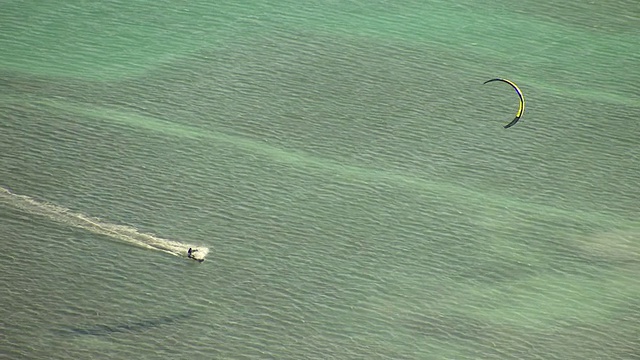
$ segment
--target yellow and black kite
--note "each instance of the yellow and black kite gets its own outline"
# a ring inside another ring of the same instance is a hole
[[[505,129],[510,127],[517,123],[523,114],[525,107],[525,100],[523,95],[521,91],[516,84],[509,80],[500,78],[495,78],[486,81],[482,84],[484,84],[495,81],[500,81],[504,82],[508,84],[514,88],[519,97],[519,107],[515,117],[510,123],[504,126]]]

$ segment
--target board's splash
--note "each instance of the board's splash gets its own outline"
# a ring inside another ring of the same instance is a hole
[[[198,259],[204,259],[209,252],[208,248],[199,246],[161,238],[151,234],[143,233],[132,227],[108,223],[79,213],[75,213],[64,207],[34,199],[28,196],[16,194],[12,192],[8,189],[0,186],[0,201],[30,214],[42,216],[54,221],[90,231],[94,233],[104,235],[134,245],[144,248],[161,251],[176,256],[183,257],[187,257],[188,248],[197,249]]]

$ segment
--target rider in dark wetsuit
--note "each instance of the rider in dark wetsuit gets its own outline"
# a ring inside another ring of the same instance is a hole
[[[188,251],[188,258],[193,258],[193,253],[194,253],[199,250],[196,250],[198,249],[192,250],[192,248],[189,248]]]

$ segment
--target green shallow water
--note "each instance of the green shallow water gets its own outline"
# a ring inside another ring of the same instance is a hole
[[[195,2],[112,2],[102,4],[21,2],[3,5],[0,39],[0,185],[68,214],[58,215],[25,204],[5,191],[0,198],[3,292],[1,353],[13,358],[196,358],[589,359],[632,359],[638,357],[640,241],[638,127],[638,5],[628,1],[562,7],[551,3],[408,2],[399,6],[383,2],[237,2],[226,6]],[[208,260],[199,265],[128,241],[129,230],[154,238],[209,247]],[[509,130],[502,129],[518,108],[511,88],[482,81],[501,76],[517,82],[528,100],[523,120]],[[101,229],[75,216],[100,220]]]

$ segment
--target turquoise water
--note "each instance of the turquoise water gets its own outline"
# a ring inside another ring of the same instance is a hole
[[[230,3],[141,1],[91,3],[74,1],[59,5],[32,1],[4,3],[0,22],[0,184],[12,192],[0,191],[1,261],[0,353],[10,358],[46,359],[85,358],[468,359],[633,359],[639,357],[640,286],[639,151],[640,67],[640,6],[630,0],[563,6],[550,2],[375,2],[240,2]],[[527,98],[527,110],[518,125],[503,130],[517,109],[516,94],[505,84],[481,84],[494,76],[516,81]],[[202,265],[173,255],[166,243],[210,249]]]

